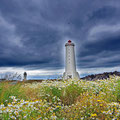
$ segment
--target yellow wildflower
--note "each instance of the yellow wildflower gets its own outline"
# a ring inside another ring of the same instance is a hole
[[[91,114],[91,117],[96,117],[98,115],[96,114]]]
[[[101,100],[97,100],[97,102],[101,102]]]
[[[101,108],[103,105],[104,104],[100,104]]]
[[[53,116],[55,116],[55,113],[53,113]]]
[[[6,110],[6,107],[4,107],[0,110]]]

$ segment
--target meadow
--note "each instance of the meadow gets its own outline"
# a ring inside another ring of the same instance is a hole
[[[57,120],[119,120],[120,118],[120,77],[116,76],[111,76],[109,79],[93,81],[79,80],[71,79],[64,81],[63,80],[59,81],[44,81],[40,83],[36,82],[32,83],[23,83],[25,82],[15,84],[11,84],[7,82],[1,82],[0,85],[0,119],[3,120]]]

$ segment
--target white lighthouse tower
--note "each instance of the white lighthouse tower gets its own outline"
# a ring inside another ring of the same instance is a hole
[[[63,79],[65,80],[66,79],[74,79],[72,78],[76,79],[80,79],[78,72],[76,70],[75,53],[74,49],[74,45],[75,47],[74,43],[71,42],[71,40],[67,40],[69,41],[65,44],[66,50],[66,59],[65,64],[66,62],[65,71],[63,75]]]

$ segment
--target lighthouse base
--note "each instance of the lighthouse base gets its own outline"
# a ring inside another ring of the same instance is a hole
[[[70,79],[80,79],[78,72],[73,72],[72,74],[70,73],[64,72],[63,75],[63,80]]]

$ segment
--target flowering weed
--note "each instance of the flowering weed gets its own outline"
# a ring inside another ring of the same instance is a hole
[[[21,120],[93,120],[119,120],[120,118],[120,77],[114,76],[115,77],[110,77],[110,79],[93,81],[72,80],[72,79],[64,81],[44,81],[41,83],[35,83],[29,84],[31,83],[21,84],[11,85],[7,83],[1,83],[0,86],[0,119],[7,120],[14,120],[12,119]]]

